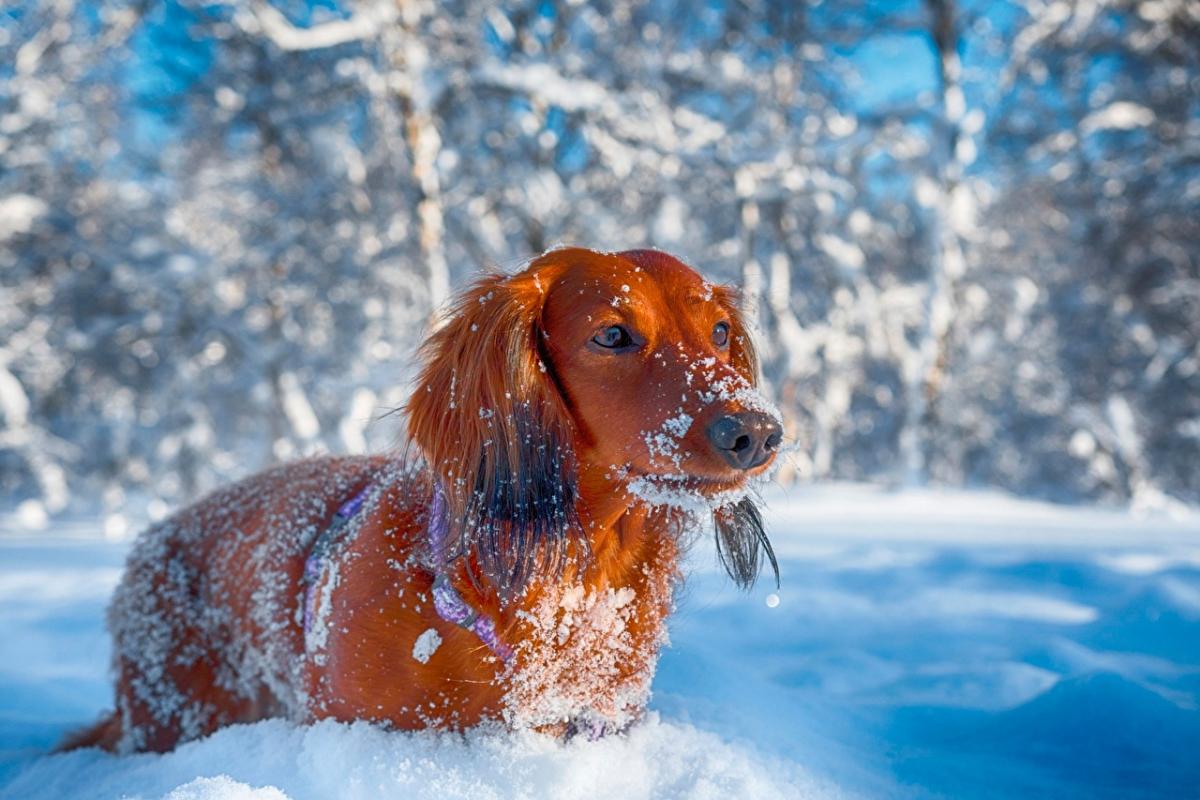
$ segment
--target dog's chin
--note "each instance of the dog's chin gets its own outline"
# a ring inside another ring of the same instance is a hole
[[[751,495],[770,475],[770,467],[764,467],[723,480],[695,474],[662,474],[646,473],[628,476],[626,487],[630,494],[651,507],[681,513],[694,522],[710,521],[715,531],[718,557],[739,588],[747,589],[754,584],[765,556],[771,566],[777,586],[779,582],[778,564],[764,529],[762,518]]]

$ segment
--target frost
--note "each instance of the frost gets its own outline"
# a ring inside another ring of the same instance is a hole
[[[19,380],[0,361],[0,422],[5,423],[8,428],[15,429],[23,426],[27,423],[29,408],[29,400]],[[2,357],[4,351],[0,351]]]
[[[367,452],[368,447],[365,432],[368,424],[372,417],[373,409],[378,405],[378,398],[374,391],[364,388],[359,388],[353,393],[348,412],[342,419],[338,427],[340,438],[345,447],[347,452],[354,454]]]
[[[249,34],[264,34],[276,46],[285,51],[298,51],[319,50],[350,42],[374,38],[394,23],[396,9],[388,4],[368,4],[363,5],[349,18],[325,22],[321,24],[303,28],[296,27],[276,8],[268,4],[258,4],[247,10],[241,10],[234,15],[235,22]]]
[[[687,209],[682,200],[676,195],[667,195],[663,200],[659,207],[654,224],[655,238],[661,242],[670,243],[679,242],[683,237],[685,230],[685,218],[687,214]]]
[[[478,77],[485,82],[526,93],[549,105],[559,106],[566,111],[578,111],[596,107],[611,101],[605,88],[600,84],[577,77],[568,78],[548,64],[540,63],[490,65],[486,73]]]
[[[24,501],[17,506],[15,516],[20,528],[27,530],[42,530],[49,526],[49,518],[45,506],[38,500],[29,499]]]

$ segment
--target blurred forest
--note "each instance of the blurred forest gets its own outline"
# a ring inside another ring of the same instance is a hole
[[[380,449],[396,441],[411,359],[435,308],[484,265],[511,266],[559,242],[613,250],[653,245],[674,252],[712,276],[741,286],[762,347],[765,379],[798,446],[780,480],[845,479],[992,487],[1060,501],[1128,502],[1150,508],[1200,500],[1200,3],[1187,0],[922,0],[794,3],[747,0],[480,3],[359,0],[8,0],[0,10],[0,499],[33,527],[63,513],[110,512],[110,533],[121,534],[122,513],[154,515],[223,481],[304,452]]]

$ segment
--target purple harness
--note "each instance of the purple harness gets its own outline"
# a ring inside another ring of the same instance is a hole
[[[493,621],[468,605],[453,586],[448,576],[439,569],[436,574],[432,589],[435,608],[439,616],[472,632],[495,654],[506,664],[512,662],[513,652],[498,636]],[[429,536],[433,557],[439,566],[443,564],[448,524],[446,510],[446,499],[440,481],[435,483],[430,513]]]
[[[512,663],[513,650],[500,640],[492,620],[480,614],[465,602],[451,582],[447,574],[439,568],[444,563],[445,543],[448,527],[445,496],[439,481],[435,486],[429,514],[429,541],[434,560],[438,565],[432,588],[434,607],[440,618],[472,632],[497,656],[506,664]],[[303,629],[307,638],[316,617],[318,597],[316,584],[333,552],[343,539],[349,522],[360,512],[374,485],[368,484],[339,507],[330,524],[315,540],[305,561],[302,582],[304,586],[304,612]]]

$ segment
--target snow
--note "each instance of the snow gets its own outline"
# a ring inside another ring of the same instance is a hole
[[[530,633],[516,646],[521,666],[505,699],[505,718],[513,727],[528,729],[571,721],[572,726],[593,734],[623,730],[637,721],[637,712],[646,705],[657,654],[638,647],[628,624],[634,616],[636,592],[627,587],[586,592],[583,586],[576,585],[542,599],[528,614],[522,614]],[[662,578],[647,581],[644,600],[652,607],[668,608],[669,572],[647,569],[647,579],[656,574]],[[666,635],[659,621],[651,632],[655,641],[665,643]]]
[[[418,636],[414,644],[412,655],[414,659],[423,664],[428,662],[440,645],[442,640],[437,630],[433,628],[429,628]]]
[[[1154,111],[1137,103],[1126,101],[1117,101],[1087,115],[1080,124],[1080,128],[1085,134],[1100,130],[1129,130],[1150,125],[1155,119]]]
[[[782,589],[766,581],[750,594],[737,593],[717,565],[708,541],[694,546],[653,686],[651,713],[624,734],[562,742],[532,734],[477,731],[466,736],[394,733],[366,723],[299,726],[279,720],[229,728],[168,754],[116,757],[91,750],[48,756],[45,751],[67,731],[93,720],[110,702],[104,610],[129,545],[101,540],[101,523],[82,522],[38,537],[17,535],[10,508],[0,519],[0,612],[7,625],[0,649],[0,798],[165,798],[188,800],[411,796],[491,798],[528,797],[1010,797],[1107,798],[1187,796],[1200,781],[1194,743],[1200,740],[1200,515],[1186,508],[1159,515],[1052,506],[983,492],[888,491],[839,485],[765,493],[766,519],[781,563]],[[622,596],[594,599],[615,625]],[[573,597],[577,616],[591,600]]]
[[[14,796],[92,798],[130,797],[208,800],[299,798],[334,798],[348,800],[400,797],[464,798],[551,797],[627,798],[826,797],[832,789],[807,775],[796,764],[753,754],[688,725],[650,719],[627,736],[561,745],[535,734],[511,736],[475,733],[468,736],[392,734],[364,723],[347,724],[324,722],[303,729],[276,720],[224,729],[205,741],[188,744],[165,756],[143,755],[118,759],[92,751],[43,760],[6,789]]]
[[[388,4],[365,4],[348,19],[331,21],[303,29],[293,26],[284,15],[268,3],[262,3],[234,14],[235,22],[250,34],[261,32],[283,51],[304,51],[332,47],[349,42],[373,38],[394,22],[396,11]]]
[[[280,390],[282,394],[282,404],[284,412],[296,435],[302,440],[310,440],[320,433],[320,426],[317,417],[304,392],[300,382],[296,375],[291,372],[283,372],[280,377]]]
[[[865,256],[860,247],[833,234],[822,234],[816,237],[817,246],[833,259],[835,263],[850,271],[861,269],[865,263]]]
[[[30,232],[37,222],[48,213],[49,207],[44,201],[31,195],[19,193],[0,198],[0,242],[4,242],[18,235]]]
[[[13,374],[6,368],[4,363],[0,360],[0,418],[9,426],[14,429],[22,428],[28,421],[29,401],[21,384]],[[0,358],[6,358],[6,352],[0,348]],[[4,207],[0,207],[1,214]]]
[[[571,112],[611,105],[615,102],[604,87],[597,83],[574,76],[565,76],[548,64],[492,64],[477,77],[481,82],[522,92],[537,98],[548,105],[558,106],[567,112]]]

